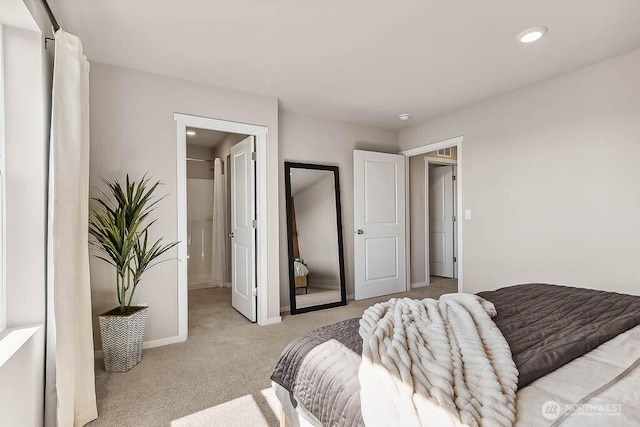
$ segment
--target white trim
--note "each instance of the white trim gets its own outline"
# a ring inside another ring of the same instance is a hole
[[[424,186],[424,218],[425,221],[424,228],[425,256],[425,281],[427,285],[431,285],[430,272],[430,247],[429,225],[430,193],[429,188],[430,184],[429,165],[429,160],[427,155],[424,158],[425,163]]]
[[[399,153],[407,158],[407,181],[409,175],[408,158],[437,150],[443,148],[457,146],[457,158],[456,162],[457,168],[456,180],[457,198],[457,210],[456,215],[457,219],[457,252],[458,292],[464,292],[463,243],[463,193],[462,189],[463,175],[463,156],[462,149],[464,137],[462,135],[449,139],[405,150]],[[410,209],[406,209],[407,250],[409,255],[407,258],[407,283],[410,288]],[[428,245],[426,245],[425,252],[428,257]],[[431,279],[427,274],[427,282]],[[428,234],[428,227],[426,231]]]
[[[411,245],[410,222],[410,214],[411,208],[410,204],[411,200],[410,189],[410,166],[409,157],[405,156],[405,228],[406,232],[405,239],[405,266],[406,270],[405,279],[406,282],[405,287],[405,291],[409,291],[412,287],[411,280]]]
[[[268,132],[268,128],[264,126],[255,125],[229,121],[209,118],[178,113],[174,113],[174,120],[178,122],[185,123],[186,126],[223,132],[234,133],[246,135],[266,135]]]
[[[454,145],[460,147],[463,141],[463,136],[459,136],[434,143],[428,144],[403,151],[398,153],[407,157],[411,157],[422,154],[425,154],[429,152],[435,151],[441,148],[449,147]]]
[[[273,324],[280,323],[282,320],[281,316],[274,316],[276,317],[271,317],[266,319],[261,323],[259,323],[260,326],[264,326]]]
[[[429,163],[435,164],[446,165],[454,165],[458,164],[456,159],[451,159],[443,158],[428,156],[424,156],[425,159],[429,161]]]
[[[178,299],[178,335],[183,342],[188,338],[188,291],[187,248],[188,237],[187,226],[187,209],[186,194],[187,190],[186,153],[186,123],[177,122],[176,127],[177,149],[177,170],[176,190],[177,212],[177,254],[178,263],[177,267]],[[185,284],[187,291],[184,291]]]
[[[177,152],[177,211],[178,243],[178,314],[179,336],[183,342],[188,336],[188,298],[187,255],[187,212],[186,189],[186,128],[191,127],[254,136],[257,156],[256,164],[257,182],[257,217],[258,227],[257,232],[256,265],[258,294],[257,309],[257,324],[264,325],[280,322],[280,316],[268,318],[267,233],[267,141],[268,127],[249,124],[175,113]]]
[[[178,343],[186,341],[179,336],[175,336],[149,341],[143,341],[143,349],[148,349]],[[94,359],[103,358],[103,350],[96,350],[94,353]]]
[[[34,325],[36,326],[21,327],[9,329],[0,334],[0,367],[1,367],[16,354],[33,335],[42,328],[42,325]]]
[[[417,283],[412,283],[411,285],[411,289],[415,289],[429,286],[431,284],[427,282],[419,282]]]
[[[6,309],[7,305],[6,292],[6,228],[5,224],[6,214],[5,200],[6,190],[6,181],[5,177],[6,165],[5,155],[6,151],[5,130],[6,128],[4,74],[4,26],[0,21],[0,118],[2,125],[3,132],[0,132],[0,333],[6,329]]]

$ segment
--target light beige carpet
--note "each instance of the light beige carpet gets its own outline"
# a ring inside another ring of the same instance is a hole
[[[269,423],[265,418],[261,410],[252,395],[246,395],[232,400],[181,418],[172,422],[170,427],[208,427],[218,425],[228,427],[269,427]],[[268,388],[261,392],[269,405],[272,413],[278,418],[278,423],[281,415],[280,403],[272,388]]]
[[[183,343],[145,350],[140,364],[127,373],[105,373],[101,359],[96,360],[96,381],[99,418],[89,426],[169,426],[171,422],[204,411],[201,415],[213,414],[214,419],[220,418],[220,423],[205,417],[207,425],[226,425],[222,417],[230,414],[242,421],[246,416],[250,426],[253,420],[263,418],[267,426],[278,426],[278,421],[262,391],[270,387],[270,377],[275,363],[283,347],[295,337],[321,326],[361,315],[366,308],[376,302],[386,300],[393,296],[350,302],[347,306],[292,316],[284,314],[282,323],[268,326],[253,324],[231,308],[230,288],[210,288],[189,291],[189,339]],[[415,298],[436,297],[444,293],[457,292],[456,280],[433,280],[432,286],[415,289],[403,295]],[[236,408],[250,402],[254,410],[245,414]]]
[[[309,293],[301,293],[296,295],[296,307],[301,308],[337,302],[341,300],[341,294],[340,290],[336,290],[310,289]]]

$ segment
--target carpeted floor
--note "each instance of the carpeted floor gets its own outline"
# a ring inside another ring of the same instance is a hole
[[[341,300],[341,294],[340,289],[328,290],[309,286],[309,293],[300,293],[296,295],[296,307],[301,308],[331,303],[336,302]]]
[[[96,382],[99,418],[89,426],[168,426],[172,421],[235,399],[239,402],[248,395],[252,396],[268,425],[278,426],[278,422],[261,390],[269,388],[272,369],[283,347],[294,338],[317,327],[358,316],[369,306],[379,301],[388,300],[391,296],[359,301],[349,301],[347,306],[292,316],[284,314],[282,323],[263,327],[251,323],[231,308],[230,288],[211,288],[189,291],[189,339],[183,343],[145,350],[140,364],[127,373],[105,373],[101,359],[96,360]],[[407,293],[394,295],[417,298],[436,297],[444,293],[457,292],[456,280],[433,278],[431,286],[415,289]]]

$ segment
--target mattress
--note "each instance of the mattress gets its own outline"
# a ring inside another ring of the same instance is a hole
[[[494,320],[512,349],[513,357],[520,372],[519,384],[521,388],[554,371],[571,361],[584,355],[602,344],[640,324],[640,297],[607,292],[542,284],[529,284],[514,286],[480,294],[484,298],[494,303],[499,314]],[[363,425],[359,404],[359,384],[357,379],[362,343],[358,330],[358,319],[351,319],[310,332],[290,343],[283,352],[271,378],[290,393],[291,403],[303,407],[310,417],[323,425],[358,426]]]
[[[514,427],[547,427],[552,426],[575,427],[601,427],[605,425],[624,427],[640,426],[640,388],[636,386],[640,381],[640,325],[603,344],[595,349],[531,383],[517,392],[517,419]],[[321,422],[303,405],[292,399],[290,392],[279,384],[272,382],[272,386],[282,405],[287,427],[322,426]]]

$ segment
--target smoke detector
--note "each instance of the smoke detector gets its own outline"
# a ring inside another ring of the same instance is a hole
[[[403,114],[399,114],[399,119],[402,121],[407,121],[411,118],[411,114],[405,113],[401,113]]]

